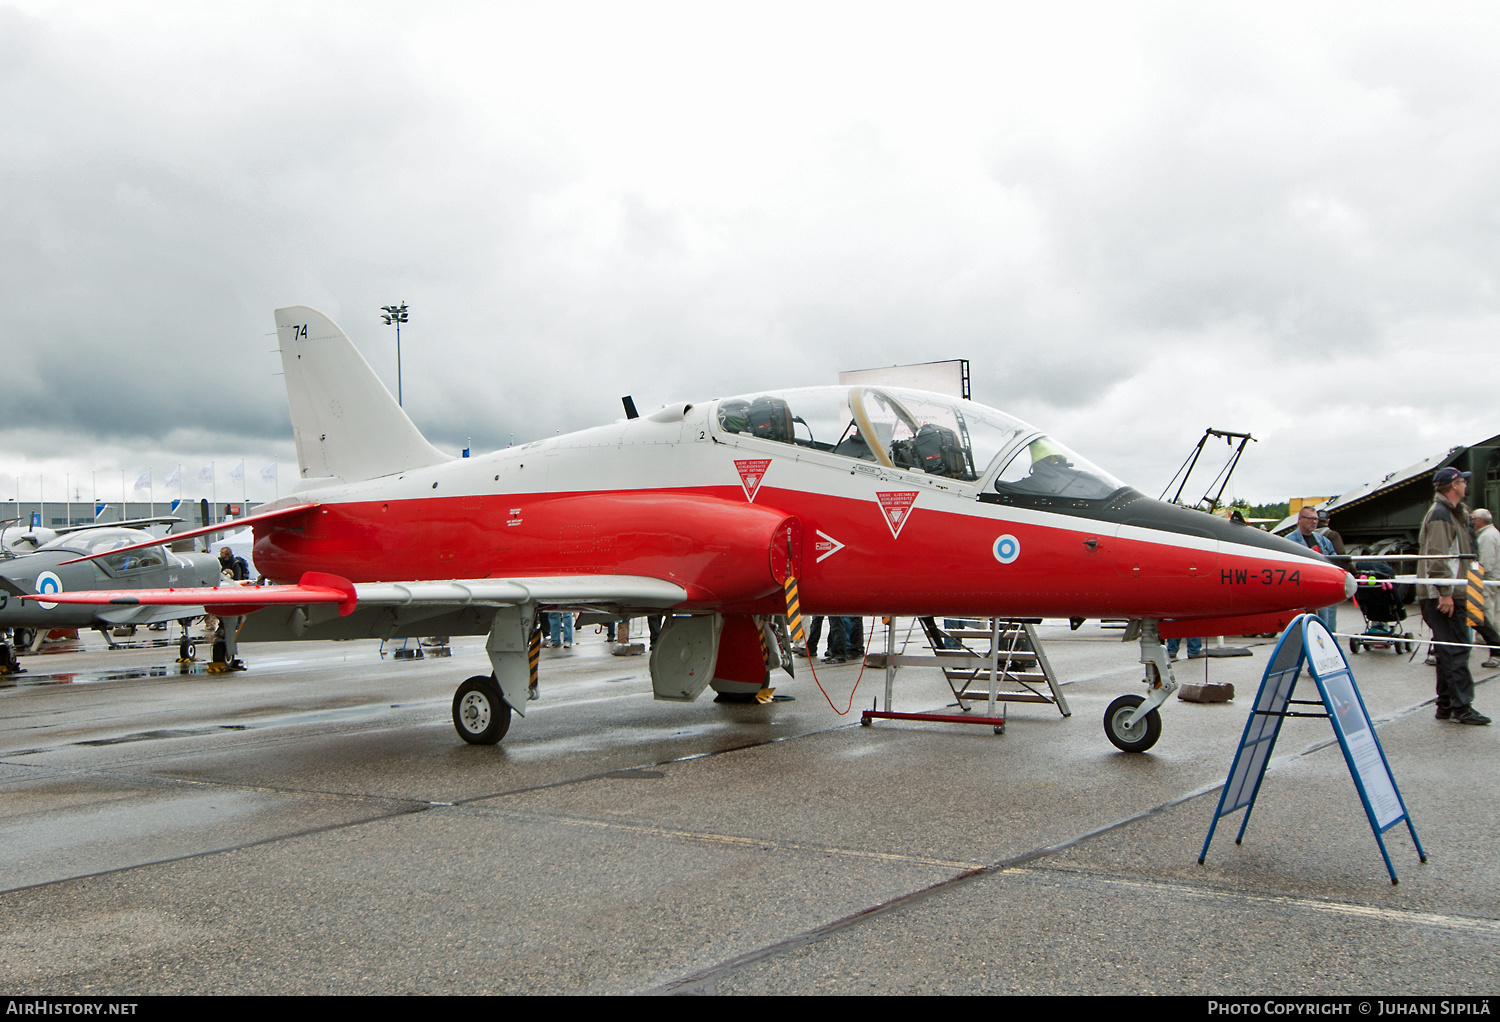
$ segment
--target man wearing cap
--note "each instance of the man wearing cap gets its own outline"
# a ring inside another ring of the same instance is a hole
[[[1327,537],[1316,531],[1319,519],[1318,512],[1310,505],[1304,505],[1299,512],[1297,529],[1288,535],[1290,539],[1326,556],[1334,556],[1335,551],[1331,542]],[[1331,632],[1337,632],[1337,604],[1317,611],[1317,615]]]
[[[1435,498],[1422,523],[1418,552],[1426,558],[1417,562],[1423,577],[1454,580],[1455,584],[1419,584],[1417,593],[1423,616],[1438,643],[1469,643],[1471,639],[1462,607],[1464,563],[1452,557],[1473,554],[1472,529],[1463,499],[1466,495],[1468,473],[1447,465],[1434,475]],[[1437,705],[1436,718],[1465,724],[1488,725],[1491,720],[1472,707],[1474,683],[1468,665],[1470,649],[1463,645],[1436,645],[1435,649]]]

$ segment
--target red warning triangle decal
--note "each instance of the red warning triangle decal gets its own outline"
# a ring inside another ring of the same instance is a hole
[[[876,495],[883,512],[883,516],[894,538],[898,538],[900,533],[910,516],[910,513],[920,491],[877,492]]]
[[[740,476],[747,499],[752,503],[767,471],[772,459],[753,459],[751,460],[735,460],[735,464]]]

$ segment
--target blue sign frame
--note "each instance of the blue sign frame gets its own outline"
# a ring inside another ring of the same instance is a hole
[[[1331,633],[1315,614],[1303,614],[1292,621],[1273,650],[1198,860],[1203,865],[1219,819],[1242,808],[1246,810],[1235,843],[1241,843],[1284,719],[1289,716],[1322,717],[1330,721],[1393,884],[1399,883],[1382,835],[1404,819],[1422,863],[1427,860],[1346,658]],[[1320,694],[1317,701],[1291,699],[1305,665]],[[1287,709],[1291,706],[1308,707],[1308,711]],[[1325,712],[1309,712],[1316,706]]]

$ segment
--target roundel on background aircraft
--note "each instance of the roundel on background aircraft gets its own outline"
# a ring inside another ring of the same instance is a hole
[[[36,592],[43,595],[62,592],[63,587],[59,576],[50,571],[42,571],[37,577],[35,585]],[[56,603],[38,601],[38,606],[49,610],[57,607]]]

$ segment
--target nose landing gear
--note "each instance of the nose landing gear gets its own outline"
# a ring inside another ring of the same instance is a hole
[[[1161,734],[1161,720],[1159,712],[1153,708],[1134,723],[1129,723],[1134,711],[1146,701],[1144,697],[1134,694],[1127,694],[1119,697],[1110,704],[1104,716],[1104,724],[1107,736],[1116,747],[1125,752],[1144,752],[1156,743]]]
[[[1155,621],[1140,621],[1141,662],[1145,667],[1145,683],[1149,689],[1146,697],[1132,694],[1119,697],[1110,704],[1104,716],[1104,728],[1109,741],[1124,752],[1144,752],[1155,745],[1161,734],[1161,720],[1158,708],[1178,687]]]

